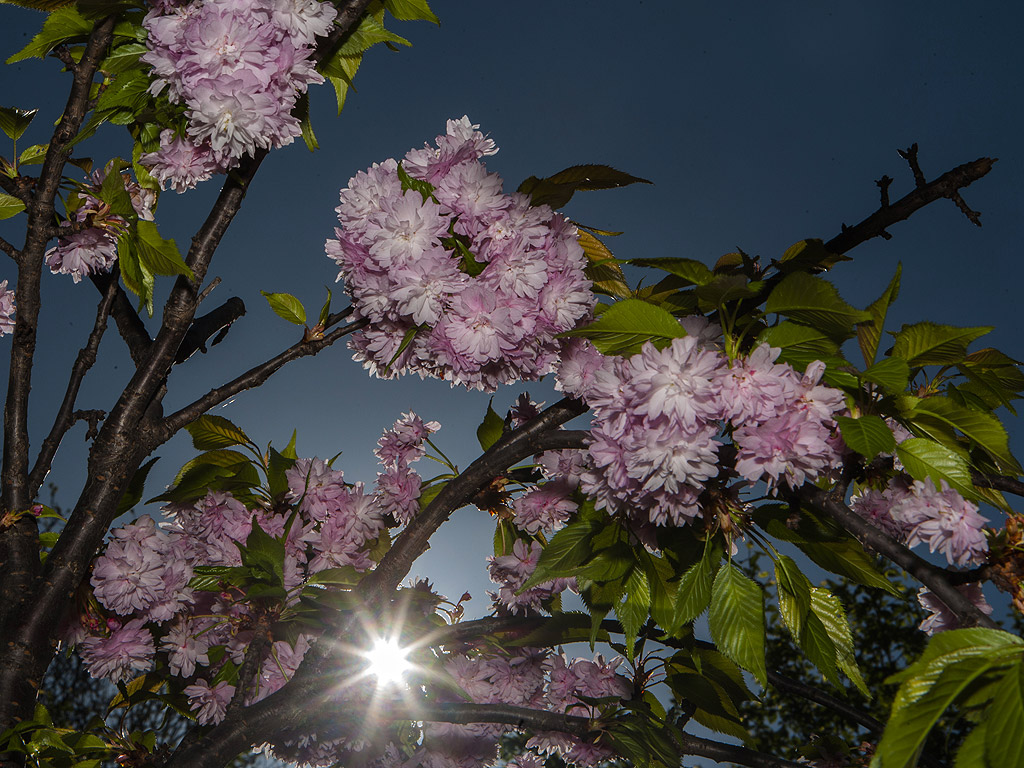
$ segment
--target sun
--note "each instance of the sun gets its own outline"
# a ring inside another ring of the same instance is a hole
[[[364,654],[369,662],[369,673],[376,677],[379,686],[392,685],[401,685],[404,681],[404,676],[414,665],[407,659],[408,649],[401,648],[394,638],[382,638],[377,640],[373,648]]]

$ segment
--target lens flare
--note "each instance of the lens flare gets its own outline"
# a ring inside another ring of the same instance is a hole
[[[390,685],[401,685],[404,681],[403,677],[413,666],[407,658],[408,650],[400,647],[394,638],[381,638],[375,644],[373,648],[365,654],[369,662],[369,672],[376,677],[379,686]]]

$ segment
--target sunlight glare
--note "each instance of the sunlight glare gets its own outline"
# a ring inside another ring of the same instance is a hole
[[[370,663],[369,672],[377,678],[379,685],[397,685],[403,683],[403,675],[411,669],[412,665],[406,658],[408,651],[400,647],[394,638],[381,638],[376,643],[371,651],[367,652],[366,656]]]

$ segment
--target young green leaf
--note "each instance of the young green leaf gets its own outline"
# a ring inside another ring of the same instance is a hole
[[[897,446],[892,432],[881,417],[873,415],[865,415],[857,418],[838,416],[836,420],[841,432],[843,440],[848,447],[870,460],[881,453],[891,453]]]
[[[977,497],[973,487],[968,464],[962,456],[948,447],[925,438],[911,438],[899,444],[896,448],[896,453],[908,473],[916,480],[923,481],[930,477],[938,489],[943,481],[966,498],[971,499]]]
[[[504,429],[504,421],[493,409],[492,405],[493,401],[493,396],[489,401],[486,413],[482,422],[477,428],[476,433],[481,448],[485,451],[500,439]]]
[[[612,305],[594,322],[582,328],[564,333],[559,336],[578,336],[589,339],[597,349],[607,355],[613,354],[627,356],[638,352],[647,340],[658,346],[664,346],[674,338],[684,337],[686,333],[677,319],[664,309],[637,299],[625,299]]]
[[[12,217],[20,213],[26,209],[24,202],[14,196],[4,193],[0,193],[0,220],[7,219]]]
[[[251,441],[243,431],[226,418],[213,415],[203,415],[185,427],[192,437],[194,447],[198,450],[207,450],[223,448],[238,445],[252,445]]]
[[[868,307],[866,311],[870,316],[871,320],[857,324],[857,338],[866,365],[871,366],[875,360],[879,343],[883,332],[888,309],[896,299],[899,293],[902,265],[898,264],[894,275],[886,289],[880,297]]]
[[[689,567],[680,580],[676,592],[675,613],[672,630],[692,622],[705,611],[710,603],[712,589],[713,565],[706,553],[700,560]]]
[[[838,667],[854,684],[866,698],[870,698],[871,694],[857,664],[854,654],[854,642],[846,615],[839,598],[825,588],[811,587],[811,609],[825,628],[834,646],[836,663]]]
[[[306,313],[301,301],[292,295],[287,293],[273,293],[261,291],[267,300],[272,310],[279,316],[289,322],[298,325],[305,325],[306,321]]]
[[[390,14],[397,19],[406,21],[425,20],[440,25],[439,20],[430,8],[426,0],[384,0],[384,6]]]
[[[897,357],[890,357],[872,365],[860,374],[861,379],[878,385],[891,394],[899,394],[905,390],[909,381],[910,369],[906,361]]]
[[[659,269],[681,278],[686,283],[699,286],[708,284],[715,278],[712,272],[703,262],[685,258],[645,258],[631,259],[629,263],[636,266]]]
[[[174,240],[164,238],[160,235],[154,222],[143,220],[138,220],[136,228],[138,253],[141,262],[151,274],[168,276],[183,275],[190,279],[194,278],[193,272],[186,264],[182,258]]]
[[[536,569],[519,591],[523,591],[546,581],[561,577],[567,577],[591,555],[591,540],[598,529],[592,522],[577,522],[569,525],[557,532],[548,542],[541,553]]]
[[[37,113],[39,109],[25,110],[9,107],[0,107],[0,129],[12,140],[16,141],[22,136]]]

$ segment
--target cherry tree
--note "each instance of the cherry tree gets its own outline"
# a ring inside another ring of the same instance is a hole
[[[803,239],[767,263],[738,251],[709,264],[679,257],[614,258],[600,231],[559,212],[576,192],[618,188],[646,180],[604,165],[580,165],[509,188],[485,166],[498,141],[465,116],[453,116],[431,141],[354,174],[340,191],[335,232],[325,232],[325,262],[338,271],[344,298],[329,295],[318,313],[287,292],[264,293],[273,312],[299,328],[296,342],[168,414],[163,407],[170,369],[217,342],[246,308],[237,298],[208,310],[212,259],[268,152],[301,139],[315,149],[307,89],[330,80],[341,106],[367,48],[403,41],[387,24],[436,18],[425,0],[197,0],[148,4],[86,0],[50,10],[38,35],[14,59],[55,56],[73,81],[51,139],[2,161],[0,213],[25,222],[25,243],[0,242],[15,270],[0,286],[0,332],[12,346],[4,429],[0,578],[0,754],[3,764],[221,766],[254,747],[309,765],[482,766],[495,762],[502,737],[523,734],[513,764],[526,768],[553,756],[582,767],[620,760],[672,767],[693,756],[757,767],[796,765],[795,757],[745,748],[741,707],[769,688],[801,697],[872,728],[877,740],[844,759],[889,768],[936,762],[923,745],[936,720],[955,703],[974,726],[957,753],[958,765],[1011,764],[1023,750],[1022,639],[999,629],[981,586],[991,581],[1020,609],[1021,522],[1004,495],[1024,492],[1000,415],[1024,389],[1024,377],[1013,357],[990,347],[971,347],[990,330],[922,321],[888,334],[887,315],[900,290],[900,269],[864,310],[848,304],[824,276],[862,244],[942,197],[979,222],[960,192],[992,168],[984,157],[927,180],[912,147],[902,152],[916,185],[894,201],[885,176],[878,211],[829,239]],[[477,431],[480,456],[462,470],[447,456],[431,414],[406,413],[379,438],[373,484],[346,479],[343,459],[299,455],[296,442],[264,445],[211,409],[343,339],[372,378],[418,375],[485,392],[547,376],[564,398],[545,408],[524,395],[504,415],[488,408]],[[881,557],[919,583],[930,644],[894,681],[902,683],[885,726],[859,710],[855,696],[869,696],[842,601],[805,575],[809,562],[855,584],[902,595],[877,566]],[[31,448],[28,415],[44,269],[99,292],[94,322],[48,436]],[[411,568],[454,511],[470,504],[495,519],[492,616],[465,620],[464,603],[409,578]],[[118,686],[108,708],[85,731],[56,727],[36,700],[39,682],[58,647],[78,652],[92,676]],[[90,426],[88,477],[58,534],[40,534],[39,518],[60,515],[38,499],[63,436],[83,418]],[[790,679],[765,664],[766,580],[751,579],[734,561],[743,543],[771,559],[777,616],[822,680]],[[111,318],[135,366],[130,380],[104,411],[77,410],[77,396]],[[221,191],[185,254],[160,233],[154,212],[160,195],[220,183]],[[117,520],[144,502],[152,452],[185,429],[197,453],[154,500],[161,510]],[[147,701],[191,720],[186,735],[172,742],[158,729],[125,733],[109,715]],[[106,123],[128,128],[131,158],[86,163],[77,153]],[[35,112],[3,107],[0,129],[17,142]],[[656,277],[632,289],[623,264]],[[168,282],[156,333],[146,324]],[[590,643],[590,655],[568,655],[572,643]],[[831,766],[840,758],[819,751],[809,759]]]

